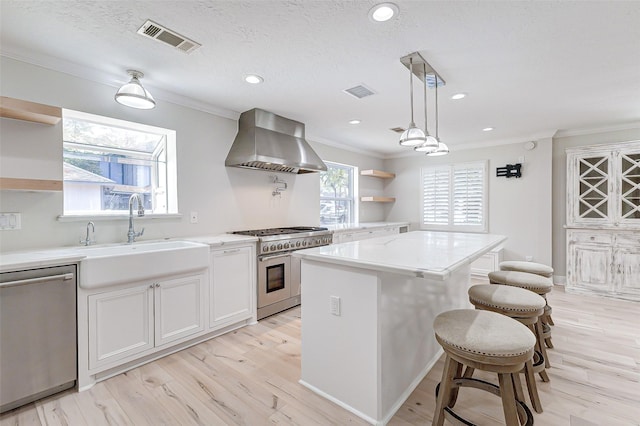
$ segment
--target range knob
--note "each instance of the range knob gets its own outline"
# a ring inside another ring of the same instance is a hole
[[[317,240],[316,238],[316,244],[320,244],[321,242],[322,241],[318,238]]]
[[[269,246],[267,245],[263,245],[262,247],[262,251],[264,252],[268,252],[269,250]]]
[[[289,248],[289,243],[284,243],[284,248],[287,249]]]
[[[299,241],[296,242],[296,247],[300,247],[301,246],[301,242]]]
[[[276,247],[273,243],[270,247],[270,251],[272,251],[276,250]]]
[[[304,247],[307,246],[307,241],[306,240],[302,242],[302,246]]]
[[[277,250],[282,250],[283,246],[282,244],[278,244],[277,248],[279,249]]]

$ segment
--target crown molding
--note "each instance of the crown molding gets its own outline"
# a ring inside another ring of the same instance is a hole
[[[574,129],[566,130],[561,130],[557,132],[555,136],[556,138],[565,137],[578,136],[611,132],[636,129],[640,129],[640,121],[636,122],[622,124],[595,128]]]

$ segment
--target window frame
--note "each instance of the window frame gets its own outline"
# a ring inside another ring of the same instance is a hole
[[[488,233],[488,227],[489,208],[488,201],[488,160],[427,166],[421,168],[420,173],[420,229],[430,230],[482,233]],[[457,224],[454,223],[455,202],[455,194],[454,190],[455,180],[455,170],[482,170],[482,181],[481,209],[482,217],[480,224],[471,224],[467,223]],[[426,194],[425,173],[434,170],[446,170],[448,173],[447,192],[446,196],[447,202],[447,223],[443,224],[429,223],[425,222],[425,198]]]
[[[357,166],[347,164],[328,161],[324,160],[324,162],[327,166],[327,169],[332,168],[346,169],[349,170],[351,175],[349,192],[352,196],[348,197],[330,197],[322,196],[322,182],[319,178],[320,198],[320,208],[321,208],[323,201],[338,202],[347,202],[350,210],[349,218],[350,219],[342,223],[357,223],[358,211],[358,203],[355,201],[358,200],[358,180],[359,170]],[[323,223],[321,213],[320,215],[320,226],[329,225],[329,223]]]
[[[63,119],[65,117],[110,127],[125,129],[159,135],[163,138],[164,142],[158,145],[153,152],[149,154],[149,161],[157,161],[160,156],[166,156],[164,171],[159,172],[158,167],[151,167],[150,174],[151,197],[153,209],[146,212],[145,217],[171,217],[180,216],[178,208],[177,161],[177,154],[176,131],[171,129],[156,127],[131,121],[123,120],[66,109],[63,109]],[[128,211],[122,210],[67,210],[66,205],[63,201],[63,213],[57,218],[60,220],[89,217],[98,219],[102,218],[106,219],[124,216],[128,216]],[[157,190],[162,188],[166,191],[166,207],[159,211],[156,198]],[[77,142],[65,141],[63,132],[63,153],[67,143],[72,144]],[[105,150],[112,150],[116,151],[121,148],[105,146]],[[63,177],[63,200],[66,195],[65,182]],[[163,179],[164,186],[159,184],[158,179]],[[62,161],[64,166],[65,158],[63,154]]]

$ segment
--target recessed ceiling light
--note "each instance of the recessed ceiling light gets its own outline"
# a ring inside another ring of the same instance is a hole
[[[484,132],[488,132],[494,130],[494,128],[492,127],[487,127],[482,129]]]
[[[249,75],[245,75],[244,79],[247,83],[254,84],[259,84],[263,82],[264,80],[261,76],[254,74],[247,74]]]
[[[458,93],[451,96],[452,101],[453,100],[458,100],[462,99],[466,97],[466,93]]]
[[[390,3],[381,3],[371,8],[368,15],[371,20],[375,22],[384,22],[389,20],[397,14],[399,10],[397,5]]]
[[[354,125],[362,123],[361,122],[361,120],[355,119],[354,120],[350,120],[349,123],[350,124]]]

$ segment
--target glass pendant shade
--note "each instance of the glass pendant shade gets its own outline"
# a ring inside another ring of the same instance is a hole
[[[448,146],[444,143],[439,141],[438,146],[434,151],[429,152],[428,151],[426,155],[431,156],[440,156],[448,154],[449,152]]]
[[[412,122],[408,128],[402,134],[399,141],[400,145],[412,147],[424,144],[426,138],[424,132],[419,128]]]
[[[436,150],[438,146],[438,142],[436,138],[430,135],[427,135],[424,143],[418,146],[414,147],[414,150],[418,152],[425,152],[427,153],[432,152]]]
[[[115,96],[115,100],[119,103],[126,106],[139,109],[151,109],[155,107],[156,103],[152,96],[140,83],[139,78],[143,77],[143,73],[133,70],[126,71],[132,76],[131,80],[127,83],[120,87]]]

